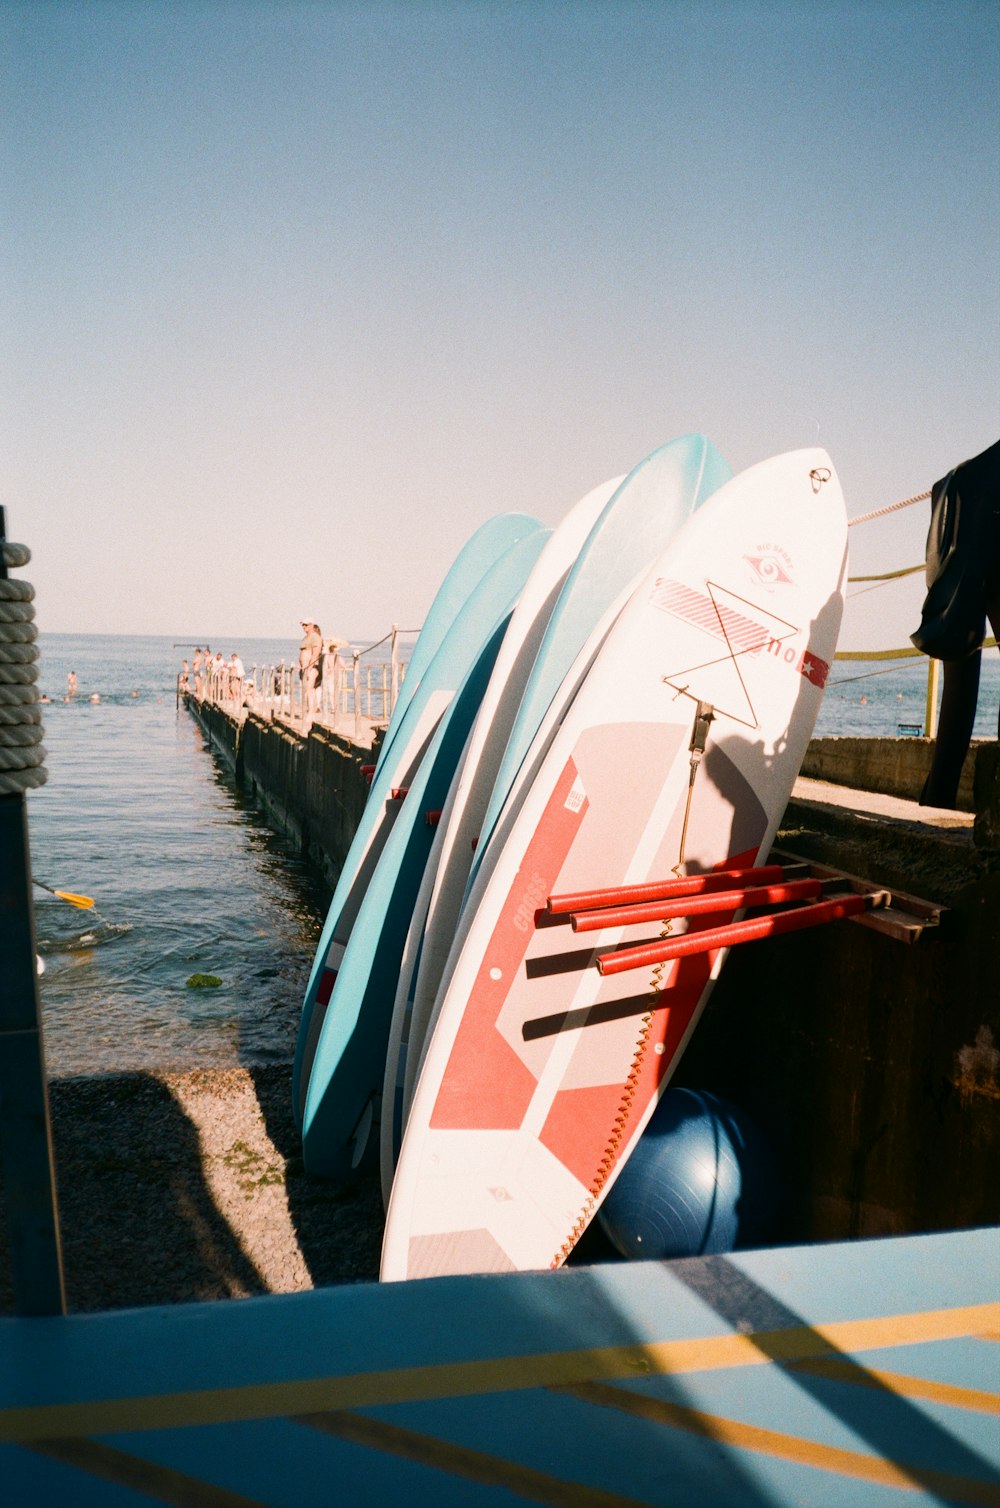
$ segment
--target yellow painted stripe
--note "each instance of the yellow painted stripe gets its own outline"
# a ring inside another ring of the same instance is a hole
[[[31,1448],[34,1453],[50,1458],[99,1478],[144,1494],[173,1508],[267,1508],[260,1500],[252,1499],[164,1466],[118,1450],[99,1442],[77,1439],[55,1439],[37,1442]]]
[[[607,1407],[704,1438],[717,1446],[724,1445],[761,1454],[825,1472],[899,1489],[928,1490],[954,1501],[990,1508],[1000,1508],[1000,1483],[966,1478],[922,1466],[898,1464],[882,1457],[831,1446],[719,1416],[605,1384],[594,1383],[558,1389],[581,1400]]]
[[[535,1502],[558,1508],[647,1508],[640,1500],[554,1477],[538,1470],[430,1436],[348,1412],[298,1416],[298,1422],[332,1435],[487,1486],[499,1486]]]
[[[993,1415],[1000,1415],[1000,1394],[993,1392],[954,1385],[891,1371],[861,1367],[845,1359],[831,1357],[792,1363],[790,1370],[810,1375],[891,1392],[901,1397],[918,1398],[935,1403]]]
[[[481,1394],[662,1373],[677,1374],[809,1359],[825,1355],[971,1336],[1000,1323],[1000,1304],[985,1304],[746,1334],[727,1334],[694,1339],[495,1358],[217,1389],[8,1408],[0,1411],[0,1441],[25,1442],[44,1438],[103,1434],[372,1407],[385,1404]]]

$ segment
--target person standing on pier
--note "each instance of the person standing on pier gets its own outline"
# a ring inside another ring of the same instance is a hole
[[[920,651],[944,663],[942,702],[932,766],[919,801],[924,805],[953,809],[976,715],[982,650],[987,618],[996,638],[1000,641],[1000,441],[960,465],[933,486],[931,523],[927,543],[927,591],[920,625],[910,639]]]
[[[302,685],[303,699],[303,711],[314,714],[319,712],[319,692],[323,646],[322,634],[318,624],[310,620],[302,620],[304,635],[299,647],[299,672]]]

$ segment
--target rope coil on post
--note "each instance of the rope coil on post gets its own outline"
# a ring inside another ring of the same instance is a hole
[[[37,688],[37,630],[34,623],[34,588],[27,582],[6,579],[6,569],[23,567],[30,561],[30,552],[26,546],[0,539],[0,560],[4,569],[0,577],[0,795],[17,794],[46,783],[47,773],[44,763],[46,752],[41,742],[43,735]]]

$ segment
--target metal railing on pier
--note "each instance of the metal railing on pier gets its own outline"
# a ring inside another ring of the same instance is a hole
[[[388,724],[405,678],[407,663],[401,658],[400,641],[413,638],[419,630],[401,630],[396,625],[376,643],[360,648],[332,644],[323,651],[321,676],[316,687],[306,685],[295,660],[251,666],[240,679],[224,661],[219,667],[195,672],[186,686],[177,685],[200,701],[211,703],[237,717],[249,712],[266,719],[277,719],[304,726],[315,722],[352,737],[355,742],[363,743],[372,728]],[[375,661],[367,658],[388,646],[388,654]]]

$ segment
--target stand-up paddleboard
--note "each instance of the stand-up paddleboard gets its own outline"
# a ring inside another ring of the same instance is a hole
[[[538,519],[518,513],[506,513],[489,519],[475,531],[458,554],[437,591],[420,630],[406,669],[379,754],[379,763],[389,758],[387,753],[424,674],[459,612],[476,586],[500,555],[518,541],[541,526]]]
[[[775,832],[810,736],[839,632],[846,564],[846,521],[840,489],[826,453],[815,448],[778,457],[742,473],[708,500],[652,568],[622,613],[588,672],[507,834],[456,963],[419,1078],[394,1182],[383,1253],[383,1279],[558,1266],[574,1247],[638,1138],[692,1031],[722,962],[722,950],[631,973],[599,974],[596,956],[657,935],[656,927],[631,925],[579,935],[545,910],[549,896],[647,882],[754,860]]]
[[[394,995],[407,928],[432,843],[428,812],[440,810],[452,781],[505,634],[513,602],[508,602],[501,618],[480,647],[465,678],[445,712],[420,763],[367,888],[341,958],[332,995],[319,1032],[306,1093],[302,1132],[303,1158],[308,1172],[347,1180],[361,1165],[367,1151],[377,1148],[381,1093]],[[522,562],[530,545],[541,545],[544,533],[540,532],[516,548]]]
[[[511,582],[523,582],[548,533],[539,522],[524,515],[507,515],[505,526],[486,530],[485,540],[496,543],[496,555],[439,641],[438,648],[410,692],[408,706],[394,730],[391,746],[378,761],[369,796],[334,892],[306,990],[293,1067],[293,1107],[300,1126],[313,1054],[340,960],[367,885],[400,805],[393,792],[408,785],[438,722],[512,594]],[[503,549],[499,542],[506,537],[511,542]],[[474,538],[485,536],[482,528]]]
[[[413,996],[403,1087],[403,1117],[405,1122],[434,1013],[463,935],[462,907],[485,860],[502,811],[514,805],[527,786],[585,672],[638,579],[665,548],[695,508],[732,477],[730,466],[705,436],[689,434],[658,448],[630,472],[603,510],[583,544],[550,619],[490,791],[477,828],[455,849],[453,866],[462,870],[440,887],[429,912]]]
[[[381,1166],[384,1198],[387,1202],[401,1131],[401,1072],[405,1059],[415,973],[421,956],[427,912],[436,905],[458,909],[484,810],[526,683],[537,660],[540,644],[563,584],[595,522],[624,479],[619,476],[589,491],[570,511],[550,536],[520,595],[512,615],[456,773],[448,791],[413,909],[397,980],[386,1058],[381,1108]]]

